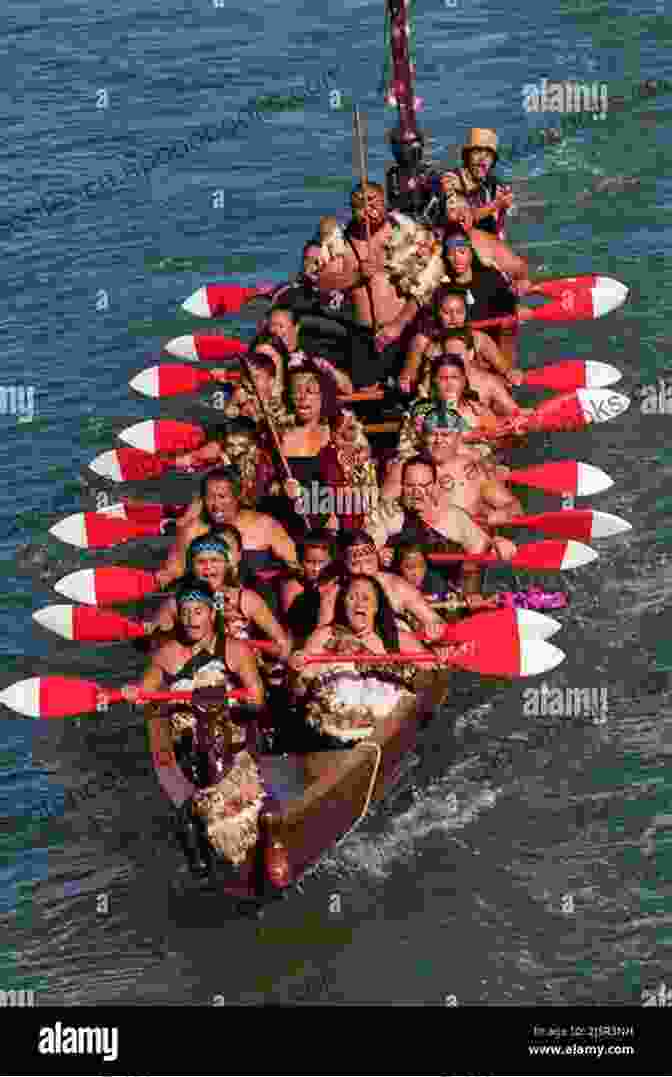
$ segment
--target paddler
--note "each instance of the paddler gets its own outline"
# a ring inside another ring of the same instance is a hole
[[[375,733],[376,721],[387,717],[406,699],[410,708],[416,704],[412,694],[417,667],[410,665],[353,664],[348,661],[307,665],[305,659],[312,655],[326,654],[333,659],[348,654],[379,656],[404,652],[432,653],[412,635],[398,627],[384,588],[374,576],[356,573],[346,579],[336,602],[332,624],[315,630],[301,650],[294,653],[289,663],[298,675],[294,687],[296,694],[305,697],[305,716],[307,724],[317,736],[316,749],[348,749]],[[436,648],[437,658],[448,657],[450,649]]]
[[[227,690],[242,688],[250,695],[242,709],[220,705],[202,714],[186,705],[170,718],[170,733],[177,759],[188,778],[198,789],[178,810],[179,835],[194,875],[206,875],[210,869],[213,848],[234,864],[241,864],[258,840],[258,820],[265,796],[260,774],[255,758],[257,732],[255,719],[250,719],[250,708],[261,708],[264,702],[264,691],[254,654],[247,643],[219,634],[214,594],[207,584],[201,583],[182,590],[177,596],[178,633],[157,651],[140,682],[125,685],[122,690],[129,703],[137,703],[140,691],[176,690],[221,686]],[[241,722],[236,721],[236,711],[245,719]]]
[[[282,396],[275,391],[276,379],[276,364],[272,357],[261,351],[254,351],[245,356],[251,376],[254,380],[254,387],[250,385],[245,374],[224,407],[223,414],[228,420],[241,417],[252,419],[255,424],[259,424],[262,432],[262,438],[267,439],[264,417],[259,402],[260,397],[277,430],[281,431],[293,423],[293,417],[288,414]]]
[[[469,237],[461,232],[446,236],[443,253],[448,281],[465,288],[470,321],[500,318],[516,318],[520,321],[526,320],[533,316],[532,309],[518,306],[518,296],[508,276],[493,266],[485,266],[478,258]],[[516,366],[517,354],[516,324],[511,327],[487,327],[485,331],[491,336],[506,359],[510,368]]]
[[[252,418],[239,417],[228,421],[213,429],[208,441],[198,449],[178,456],[175,460],[175,468],[192,471],[215,466],[232,466],[239,472],[241,486],[241,502],[247,507],[254,507],[272,480],[275,473],[275,467],[270,455],[261,445],[261,436]]]
[[[349,396],[353,391],[352,382],[348,374],[338,369],[330,360],[311,353],[307,353],[299,348],[300,321],[298,315],[290,308],[283,306],[275,306],[268,317],[268,323],[269,332],[283,341],[289,353],[289,359],[288,366],[289,370],[308,359],[329,373],[334,378],[340,394]]]
[[[444,284],[435,292],[430,309],[418,319],[417,331],[411,340],[399,381],[400,388],[406,393],[418,392],[423,395],[418,382],[424,361],[443,354],[445,341],[454,336],[454,330],[465,328],[468,324],[469,307],[467,302],[468,290],[457,284]],[[484,331],[473,329],[471,335],[474,357],[481,367],[498,375],[509,385],[521,384],[523,373],[513,368],[509,359],[504,356],[490,336]]]
[[[368,386],[385,380],[389,374],[397,374],[405,350],[408,327],[418,312],[419,304],[414,300],[401,297],[392,282],[385,264],[387,244],[393,233],[394,222],[386,213],[384,188],[375,182],[355,187],[351,195],[352,219],[345,231],[346,252],[323,267],[319,279],[321,289],[340,289],[352,295],[358,322],[371,330],[374,326],[379,338],[376,346],[372,333],[368,338],[360,336],[353,339],[352,380],[356,387]]]
[[[176,540],[165,563],[157,574],[157,581],[162,588],[184,575],[186,564],[186,552],[192,541],[210,531],[216,531],[231,524],[238,529],[243,539],[242,579],[249,582],[259,571],[275,570],[278,561],[296,567],[296,549],[294,543],[285,530],[273,517],[242,507],[239,475],[234,468],[223,467],[209,473],[202,480],[200,495],[196,497],[179,521]]]
[[[502,184],[492,170],[498,159],[498,141],[496,132],[491,129],[472,128],[462,148],[462,166],[445,172],[440,176],[440,187],[444,196],[446,209],[450,207],[452,196],[458,194],[464,196],[473,210],[475,222],[479,228],[500,238],[504,237],[506,211],[513,206],[513,195],[510,187]]]
[[[387,136],[396,164],[387,170],[386,177],[387,204],[397,210],[422,223],[434,223],[438,221],[438,215],[442,199],[438,197],[438,175],[423,160],[425,138],[422,132],[405,131],[395,128]]]
[[[299,646],[320,624],[320,612],[322,595],[340,572],[335,558],[337,553],[334,533],[325,529],[316,529],[309,532],[299,544],[300,563],[302,575],[284,581],[281,587],[280,599],[285,622]]]
[[[239,573],[242,556],[242,536],[234,526],[225,526],[216,533],[208,533],[194,540],[188,548],[186,558],[187,573],[198,583],[205,582],[212,590],[221,616],[222,628],[225,633],[239,639],[257,638],[260,633],[268,638],[274,646],[273,657],[284,660],[288,658],[290,650],[289,638],[262,597],[254,590],[242,586]],[[177,600],[171,596],[163,602],[151,624],[163,632],[172,631],[176,626],[178,614]]]

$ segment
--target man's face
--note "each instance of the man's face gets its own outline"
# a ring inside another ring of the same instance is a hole
[[[443,428],[436,427],[425,433],[424,438],[426,448],[432,458],[438,465],[447,462],[454,456],[460,436],[458,432],[453,431]]]
[[[350,572],[368,575],[375,575],[378,571],[378,559],[376,549],[372,544],[357,544],[349,547],[346,552],[346,565]]]
[[[209,515],[216,524],[233,523],[238,515],[239,504],[232,485],[228,480],[219,479],[208,482],[205,497],[205,505]]]
[[[215,611],[209,604],[194,600],[190,600],[181,604],[179,610],[179,618],[187,636],[192,642],[199,642],[209,638],[214,629]]]
[[[467,159],[468,163],[467,166],[474,179],[481,181],[486,178],[495,160],[495,155],[491,150],[483,149],[474,149],[470,151]]]
[[[449,247],[445,252],[445,257],[450,266],[453,268],[457,276],[464,274],[470,269],[472,262],[472,251],[470,247],[466,246]]]
[[[211,551],[198,554],[193,560],[193,567],[194,575],[199,579],[208,582],[215,591],[221,588],[229,564],[226,558],[221,554]]]
[[[297,333],[297,329],[290,316],[284,311],[272,312],[269,319],[269,329],[272,334],[277,336],[282,339],[290,351],[296,350]]]
[[[331,560],[328,550],[323,547],[318,546],[310,547],[306,548],[303,559],[303,566],[306,578],[312,581],[317,580],[321,573],[329,564]]]
[[[319,272],[320,268],[320,248],[317,246],[311,246],[304,251],[303,258],[303,272],[310,277],[316,276]]]
[[[420,512],[426,509],[429,505],[434,487],[434,479],[431,469],[425,465],[415,464],[406,468],[402,482],[402,502],[405,508],[410,511]]]
[[[456,401],[460,399],[466,387],[466,379],[460,370],[451,366],[440,366],[433,379],[439,399],[443,402]],[[445,342],[454,345],[463,342]],[[457,351],[452,354],[461,354]]]
[[[439,311],[439,317],[442,325],[446,328],[460,328],[464,325],[466,318],[466,307],[463,299],[458,296],[448,296],[441,305]]]

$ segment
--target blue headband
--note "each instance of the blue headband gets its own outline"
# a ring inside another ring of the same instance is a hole
[[[176,596],[177,605],[180,606],[188,602],[197,602],[209,605],[214,608],[217,605],[215,599],[210,595],[200,590],[193,588],[182,593]]]
[[[458,233],[447,237],[444,241],[444,249],[453,249],[459,247],[466,247],[471,248],[472,244],[468,236],[462,235]]]
[[[229,547],[225,540],[215,535],[207,535],[207,534],[194,540],[190,545],[188,552],[188,558],[191,564],[196,556],[207,552],[218,553],[230,562],[230,552]]]

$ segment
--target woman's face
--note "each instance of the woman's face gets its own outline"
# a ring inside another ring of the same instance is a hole
[[[179,609],[179,620],[188,638],[193,642],[200,642],[209,638],[213,631],[216,612],[214,608],[207,603],[196,600],[191,600],[180,604]]]
[[[460,328],[465,324],[466,316],[466,309],[464,301],[460,296],[449,296],[444,300],[439,309],[439,316],[441,324],[446,328]]]
[[[464,374],[457,368],[450,366],[440,366],[434,376],[433,380],[439,399],[443,402],[456,401],[461,399],[466,387],[466,379]]]
[[[270,357],[273,361],[277,372],[282,369],[282,358],[278,352],[268,343],[261,343],[255,350]]]
[[[470,269],[472,262],[472,250],[468,245],[448,248],[445,253],[445,259],[452,268],[458,277],[465,273]]]
[[[199,554],[193,559],[193,573],[199,579],[208,582],[215,592],[221,590],[229,563],[223,555],[213,551]]]
[[[317,418],[321,415],[322,399],[319,382],[313,374],[300,373],[292,376],[291,381],[292,396],[297,417],[301,423],[305,423]]]
[[[274,377],[267,371],[262,369],[251,367],[251,371],[257,391],[264,401],[271,398],[274,382]]]
[[[349,586],[344,599],[346,614],[350,627],[356,632],[373,628],[377,609],[377,600],[375,591],[370,582],[362,580],[356,580]]]
[[[347,568],[351,572],[362,573],[368,575],[375,575],[378,571],[378,558],[375,546],[371,544],[359,544],[350,546],[347,550],[345,556]]]
[[[303,566],[306,578],[311,581],[316,581],[324,569],[330,564],[331,560],[328,550],[323,547],[316,546],[306,548],[303,559]]]
[[[427,562],[421,551],[413,551],[403,556],[399,565],[400,574],[407,582],[419,590],[424,579],[427,567]]]

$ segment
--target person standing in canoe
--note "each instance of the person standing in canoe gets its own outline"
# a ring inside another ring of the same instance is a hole
[[[391,374],[397,374],[407,343],[408,327],[419,311],[419,302],[402,296],[392,282],[386,263],[387,245],[393,234],[394,222],[386,212],[384,187],[376,183],[367,183],[365,189],[360,185],[354,188],[351,197],[353,217],[345,231],[346,249],[343,255],[330,261],[320,272],[319,283],[321,289],[339,289],[352,295],[358,322],[376,332],[378,340],[358,336],[353,338],[352,381],[358,388],[378,383]]]
[[[498,141],[496,132],[491,129],[472,128],[462,149],[462,166],[445,172],[440,176],[440,185],[446,209],[450,207],[452,195],[463,195],[474,212],[474,221],[480,229],[500,238],[504,238],[506,213],[513,205],[513,195],[510,188],[502,183],[492,171],[498,159]]]
[[[223,466],[211,472],[202,479],[200,495],[196,497],[179,521],[176,539],[164,564],[156,575],[159,586],[165,588],[185,574],[187,549],[195,539],[211,531],[216,532],[222,528],[231,525],[237,528],[243,539],[243,556],[241,566],[241,579],[248,581],[261,571],[274,570],[279,560],[293,567],[297,565],[295,544],[281,525],[271,516],[243,507],[240,500],[240,480],[237,470]]]

